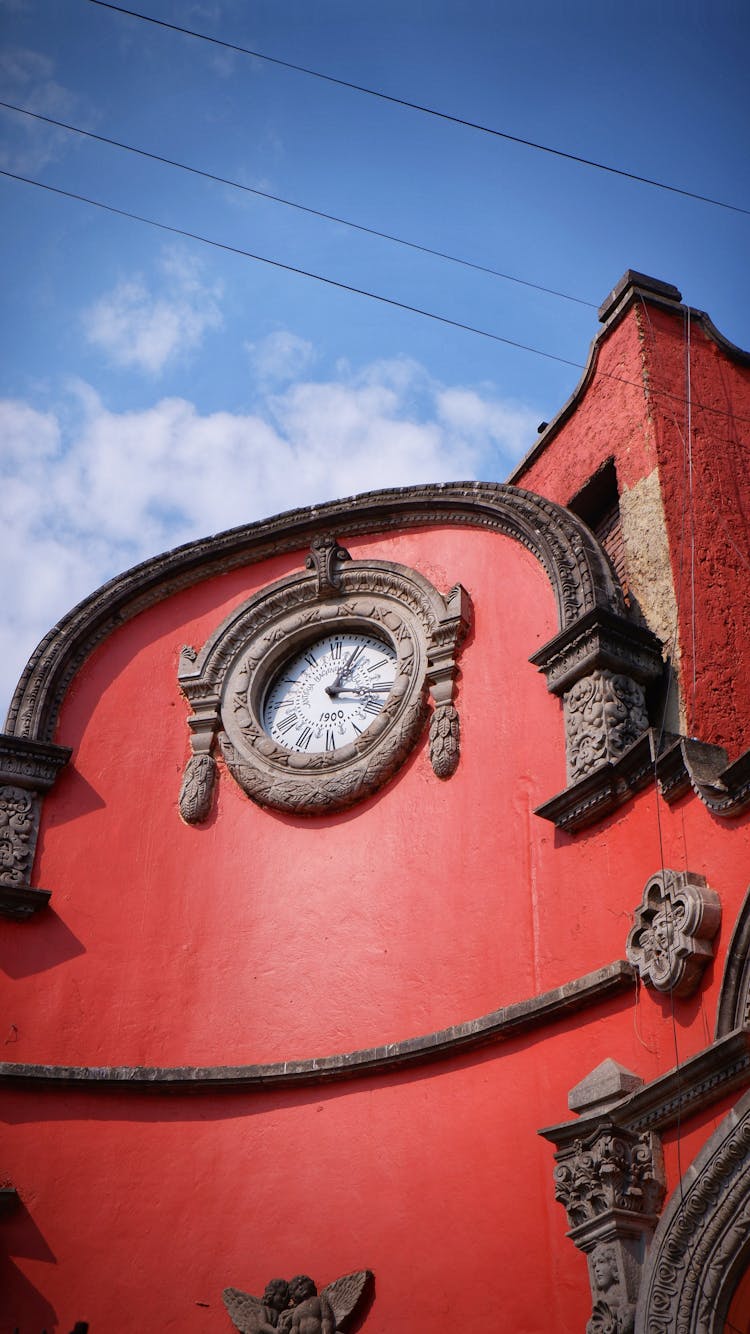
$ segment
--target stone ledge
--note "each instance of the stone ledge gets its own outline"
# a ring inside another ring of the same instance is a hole
[[[0,1083],[11,1085],[99,1088],[122,1088],[184,1091],[214,1089],[284,1087],[390,1073],[403,1067],[452,1058],[470,1050],[508,1039],[528,1030],[552,1023],[571,1012],[593,1005],[634,986],[634,971],[626,961],[620,960],[538,996],[503,1007],[482,1017],[427,1035],[340,1055],[262,1065],[195,1067],[56,1066],[36,1064],[0,1063]]]
[[[750,1084],[750,1027],[742,1027],[734,1031],[618,1102],[608,1106],[605,1115],[607,1120],[630,1131],[638,1133],[648,1130],[661,1130],[712,1104],[727,1093]],[[565,1148],[595,1131],[602,1117],[590,1115],[539,1130],[539,1134],[559,1148]]]
[[[13,886],[0,883],[0,916],[16,920],[24,920],[48,906],[51,896],[51,891],[35,888],[25,885]]]

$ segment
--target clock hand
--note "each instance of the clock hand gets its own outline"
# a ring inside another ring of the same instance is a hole
[[[326,693],[332,696],[337,693],[345,677],[350,671],[353,661],[361,650],[361,646],[355,646],[351,654],[344,665],[339,672],[330,686],[325,687]]]
[[[327,693],[338,697],[341,693],[360,695],[366,695],[376,691],[390,691],[392,688],[392,684],[384,683],[377,683],[367,687],[359,687],[342,685],[337,690],[332,687],[327,688]]]

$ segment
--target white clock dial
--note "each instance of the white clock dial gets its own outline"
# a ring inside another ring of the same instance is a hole
[[[316,640],[287,661],[270,684],[262,706],[262,724],[276,744],[298,753],[335,752],[356,741],[381,711],[390,693],[396,674],[396,652],[392,645],[372,634],[342,630],[332,632]]]

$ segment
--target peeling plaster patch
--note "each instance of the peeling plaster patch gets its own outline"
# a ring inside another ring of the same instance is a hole
[[[670,692],[670,702],[665,722],[668,730],[686,732],[686,717],[680,679],[681,654],[678,624],[678,613],[658,470],[654,469],[651,473],[634,484],[632,488],[623,490],[620,496],[620,508],[628,578],[629,591],[646,624],[669,650],[678,690]]]

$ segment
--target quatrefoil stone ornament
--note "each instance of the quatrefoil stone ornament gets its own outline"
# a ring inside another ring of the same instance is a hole
[[[645,983],[655,990],[681,996],[689,995],[698,985],[702,972],[714,955],[713,942],[721,922],[721,905],[718,895],[708,887],[704,877],[688,871],[661,870],[649,879],[644,889],[642,901],[635,913],[635,923],[628,936],[626,948],[627,957]]]

